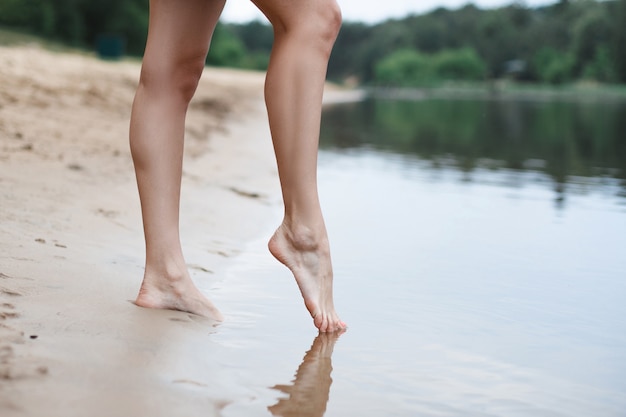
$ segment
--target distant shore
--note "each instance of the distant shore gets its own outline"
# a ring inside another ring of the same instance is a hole
[[[368,87],[361,90],[366,96],[387,99],[414,100],[421,100],[429,98],[480,99],[505,99],[543,101],[563,100],[568,101],[599,100],[626,101],[626,86],[618,85],[607,85],[592,83],[579,83],[560,86],[537,84],[528,84],[503,80],[497,80],[492,82],[474,83],[445,83],[436,86],[419,88],[375,87]]]

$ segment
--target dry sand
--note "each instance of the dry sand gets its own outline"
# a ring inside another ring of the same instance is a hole
[[[129,113],[140,66],[138,62],[104,62],[85,55],[50,52],[36,46],[0,47],[0,416],[154,416],[217,415],[228,400],[207,388],[207,383],[191,377],[196,373],[206,375],[216,370],[195,368],[187,339],[211,341],[212,324],[184,313],[141,309],[132,304],[140,283],[143,265],[143,241],[139,204],[127,141]],[[207,69],[188,113],[183,186],[181,232],[192,277],[204,289],[210,289],[247,240],[272,230],[280,210],[279,187],[262,100],[263,73]]]

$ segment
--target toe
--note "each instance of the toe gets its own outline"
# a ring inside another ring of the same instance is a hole
[[[314,322],[315,326],[322,332],[326,332],[328,327],[328,319],[326,315],[327,314],[321,313],[316,316],[316,318]]]
[[[333,331],[344,331],[347,329],[347,325],[337,317],[335,321],[333,323]]]

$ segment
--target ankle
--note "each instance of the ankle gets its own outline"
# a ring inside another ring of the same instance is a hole
[[[186,279],[188,274],[186,264],[182,257],[168,257],[164,256],[162,257],[148,257],[146,260],[145,275],[148,279],[165,280],[172,283],[180,282]]]
[[[315,226],[311,226],[289,222],[285,220],[279,229],[294,249],[304,251],[315,251],[328,246],[328,241],[325,228],[322,221],[321,225]]]

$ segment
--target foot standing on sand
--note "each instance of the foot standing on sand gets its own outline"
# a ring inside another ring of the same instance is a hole
[[[223,319],[221,313],[194,285],[189,275],[183,255],[179,235],[179,209],[182,169],[184,126],[186,112],[202,72],[213,32],[226,0],[150,0],[150,16],[148,37],[139,84],[133,105],[130,129],[130,142],[141,202],[146,248],[145,275],[135,304],[144,307],[182,310],[219,320]],[[283,221],[269,242],[270,252],[293,273],[315,326],[322,332],[342,331],[346,326],[334,310],[332,290],[333,278],[329,245],[317,191],[317,157],[323,90],[329,56],[341,24],[341,14],[335,0],[252,0],[274,27],[274,44],[266,77],[265,97],[285,208]]]

